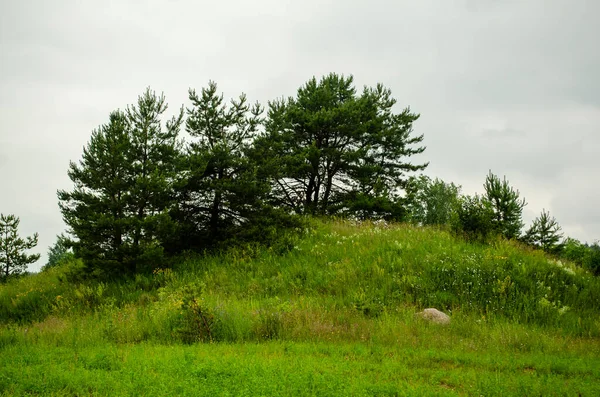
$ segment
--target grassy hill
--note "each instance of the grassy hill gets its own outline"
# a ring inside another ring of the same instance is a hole
[[[81,282],[72,281],[76,262],[0,286],[0,391],[7,395],[44,394],[99,395],[578,395],[600,396],[600,280],[581,269],[503,240],[487,246],[467,244],[442,231],[405,225],[358,224],[345,221],[316,221],[297,238],[286,240],[271,249],[240,248],[215,256],[181,258],[172,269],[163,269],[119,283]],[[431,325],[414,315],[425,307],[437,307],[453,317],[450,326]]]

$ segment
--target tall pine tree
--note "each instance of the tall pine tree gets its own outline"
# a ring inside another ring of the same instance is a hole
[[[84,149],[82,159],[77,163],[71,162],[68,173],[75,186],[74,191],[59,190],[58,195],[60,208],[70,233],[76,238],[71,242],[75,254],[83,259],[88,271],[98,275],[117,276],[125,273],[126,267],[135,262],[131,248],[133,226],[131,219],[128,201],[131,193],[132,173],[130,158],[131,144],[127,128],[127,121],[124,112],[116,111],[110,114],[109,122],[93,131],[90,141]]]
[[[131,214],[131,221],[133,225],[133,254],[138,258],[135,263],[135,267],[131,267],[130,271],[143,271],[159,265],[163,255],[164,243],[175,230],[176,226],[168,213],[175,207],[174,186],[177,169],[177,163],[180,153],[180,144],[178,136],[183,120],[183,108],[163,126],[161,118],[168,107],[164,95],[159,96],[148,88],[138,99],[137,104],[127,108],[127,125],[130,142],[129,160],[131,165],[131,176],[130,193],[128,197],[128,208]]]
[[[183,239],[187,248],[204,248],[232,238],[243,238],[245,234],[252,233],[256,224],[265,221],[269,210],[264,201],[270,189],[269,180],[261,172],[251,157],[250,152],[259,127],[262,121],[261,116],[263,109],[259,104],[249,105],[244,94],[227,104],[222,95],[218,94],[216,83],[210,82],[199,94],[194,90],[189,90],[189,96],[192,106],[187,111],[186,130],[193,139],[187,148],[180,185],[178,218],[184,230]],[[257,239],[261,234],[256,232],[253,239]]]
[[[129,106],[126,112],[116,111],[111,114],[108,123],[94,131],[79,163],[71,162],[68,174],[75,186],[73,191],[58,191],[59,204],[65,221],[74,237],[72,244],[76,255],[82,258],[89,272],[106,277],[118,277],[151,268],[160,264],[164,248],[163,239],[175,228],[167,212],[174,206],[173,184],[178,153],[177,137],[183,116],[182,111],[167,123],[163,131],[161,117],[167,108],[164,98],[147,89],[138,99],[137,105]]]
[[[258,144],[264,150],[266,163],[277,169],[274,196],[276,204],[286,206],[297,213],[320,214],[333,214],[348,213],[362,217],[377,216],[399,217],[401,211],[398,205],[398,190],[406,181],[406,173],[424,169],[427,164],[414,165],[407,162],[406,158],[422,152],[425,147],[413,146],[422,142],[423,136],[412,136],[412,124],[419,117],[406,109],[399,113],[393,113],[395,102],[389,90],[380,85],[373,88],[365,88],[362,94],[358,96],[353,85],[353,78],[331,74],[317,81],[314,77],[298,90],[296,98],[282,99],[270,103],[266,126],[267,134]]]

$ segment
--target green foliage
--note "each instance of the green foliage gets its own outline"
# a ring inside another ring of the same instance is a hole
[[[549,253],[560,253],[564,245],[560,241],[564,235],[561,232],[561,228],[555,218],[550,216],[549,212],[543,210],[540,216],[534,220],[532,226],[528,229],[523,238],[523,240],[527,243],[540,248]]]
[[[560,253],[561,257],[577,264],[591,271],[595,275],[600,275],[600,246],[597,241],[593,245],[584,244],[577,240],[572,238],[567,238],[563,243],[563,247]]]
[[[409,213],[408,217],[411,222],[422,225],[449,225],[456,212],[459,202],[459,194],[461,188],[453,183],[447,183],[437,178],[433,181],[430,177],[423,175],[416,177],[411,177],[406,187],[406,205]]]
[[[588,254],[585,259],[584,266],[588,268],[595,276],[600,276],[600,246],[597,242],[589,247]]]
[[[65,284],[61,289],[59,278],[67,271],[62,267],[57,267],[46,270],[46,272],[35,274],[25,278],[13,279],[0,288],[0,323],[30,323],[34,321],[42,321],[52,313],[54,303],[57,301],[57,296],[60,296],[63,290],[69,290],[69,285]]]
[[[237,100],[232,100],[230,106],[225,103],[222,95],[217,95],[217,85],[211,81],[207,88],[203,88],[200,96],[192,89],[188,94],[193,106],[187,112],[186,130],[194,140],[189,144],[184,158],[177,189],[178,199],[178,208],[173,215],[180,225],[180,244],[187,249],[204,249],[234,238],[239,241],[250,240],[256,241],[266,234],[256,233],[258,228],[268,228],[268,224],[277,224],[282,218],[282,214],[266,204],[267,195],[270,191],[270,181],[257,165],[255,159],[250,156],[255,136],[262,121],[261,117],[262,109],[258,103],[251,107],[247,103],[246,97],[243,93]]]
[[[405,183],[405,173],[424,169],[427,164],[415,165],[406,162],[406,158],[424,151],[425,147],[413,147],[422,142],[423,136],[412,136],[412,124],[419,118],[408,109],[398,114],[391,112],[396,100],[391,97],[391,91],[378,84],[375,88],[365,88],[362,94],[358,96],[353,85],[353,78],[331,74],[318,81],[314,78],[310,80],[298,90],[296,98],[280,99],[270,103],[266,127],[267,135],[257,143],[258,151],[263,154],[265,168],[271,168],[276,182],[273,189],[274,205],[284,206],[297,213],[329,215],[349,213],[361,219],[373,217],[398,218],[402,214],[399,210],[397,190]]]
[[[162,261],[162,243],[173,230],[174,225],[168,214],[173,205],[172,181],[175,173],[175,163],[178,153],[177,135],[183,116],[182,112],[166,123],[164,132],[159,118],[167,109],[164,96],[157,97],[149,88],[138,100],[137,105],[129,107],[125,113],[118,111],[111,113],[108,123],[95,130],[79,164],[71,162],[69,176],[76,186],[73,191],[58,191],[59,203],[65,222],[76,239],[72,244],[76,255],[83,259],[89,273],[106,277],[118,277],[135,272],[150,270]]]
[[[478,195],[472,196],[467,195],[460,197],[455,216],[452,221],[452,228],[456,233],[464,235],[468,240],[480,242],[486,242],[493,235],[495,230],[494,219],[494,210],[492,204],[484,197]]]
[[[44,271],[70,261],[74,259],[74,255],[70,247],[71,242],[67,237],[62,234],[58,235],[55,244],[48,249],[48,258],[47,263],[43,266],[41,270]]]
[[[16,216],[0,214],[0,281],[6,281],[12,275],[18,275],[26,271],[27,265],[35,262],[40,258],[40,254],[27,254],[26,251],[34,248],[38,242],[38,233],[24,239],[18,236],[18,228],[20,221]]]
[[[583,266],[591,271],[595,276],[600,276],[600,245],[596,242],[589,246],[586,245],[587,249],[587,253],[585,257],[583,262]]]
[[[522,210],[526,204],[525,199],[520,199],[518,190],[516,191],[511,187],[505,176],[502,181],[490,171],[484,184],[486,200],[490,202],[494,211],[493,225],[498,233],[508,239],[515,239],[520,237],[523,225],[522,218]]]
[[[214,337],[213,335],[216,322],[217,319],[212,311],[207,305],[202,296],[204,285],[200,284],[191,284],[185,286],[182,293],[182,297],[181,312],[178,326],[176,331],[181,339],[184,343],[206,342],[212,342]]]
[[[100,329],[110,340],[123,342],[148,340],[173,341],[242,341],[307,337],[325,332],[331,321],[341,321],[339,337],[357,338],[356,333],[343,325],[393,315],[399,307],[435,307],[448,311],[561,328],[565,333],[580,335],[600,335],[597,313],[600,309],[600,281],[570,264],[547,259],[542,252],[524,252],[517,243],[499,240],[493,245],[473,245],[455,238],[448,232],[404,225],[340,222],[329,223],[313,222],[313,227],[305,231],[303,238],[290,241],[292,247],[282,251],[252,246],[233,248],[216,255],[180,257],[174,270],[160,269],[151,274],[139,274],[133,279],[116,282],[70,281],[69,273],[79,265],[74,262],[19,280],[13,280],[0,289],[0,318],[5,322],[30,323],[51,316],[98,315],[99,323],[110,317],[110,327]]]
[[[566,238],[563,244],[563,249],[561,253],[561,257],[568,260],[581,265],[585,262],[585,259],[589,251],[589,248],[578,240],[571,238]]]

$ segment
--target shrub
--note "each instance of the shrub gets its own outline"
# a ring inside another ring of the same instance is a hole
[[[483,197],[477,195],[473,196],[466,195],[460,198],[456,213],[452,222],[452,228],[456,233],[461,234],[471,241],[486,242],[491,236],[495,229],[493,221],[494,217],[494,211],[490,202]]]
[[[595,276],[600,276],[600,246],[596,241],[592,246],[588,248],[588,253],[584,261],[584,266],[590,270]]]
[[[211,308],[209,308],[202,296],[205,286],[202,284],[189,284],[184,287],[182,297],[181,311],[178,326],[175,330],[183,343],[207,342],[213,342],[214,338],[213,331],[217,322],[217,318]]]
[[[586,258],[588,254],[588,248],[578,240],[571,238],[567,238],[564,243],[564,247],[561,253],[561,257],[568,260],[573,262],[579,265],[583,265]]]

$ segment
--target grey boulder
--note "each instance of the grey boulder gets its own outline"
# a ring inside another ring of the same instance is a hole
[[[436,324],[446,325],[450,323],[450,317],[446,314],[434,308],[427,308],[421,312],[417,313],[417,316],[423,319]]]

